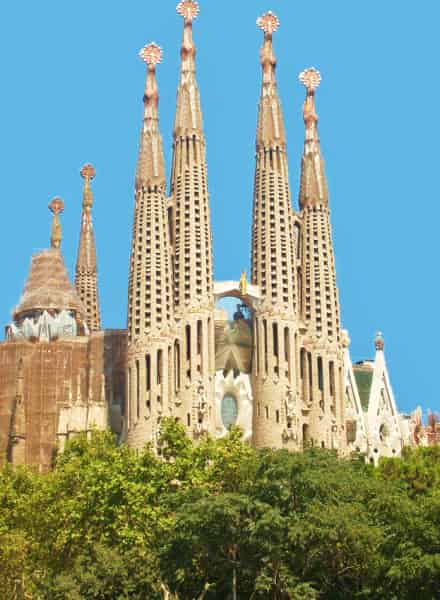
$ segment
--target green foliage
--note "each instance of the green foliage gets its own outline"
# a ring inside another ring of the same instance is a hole
[[[207,437],[195,446],[185,435],[184,429],[172,419],[163,421],[158,457],[149,447],[138,453],[118,444],[110,433],[94,433],[90,440],[81,435],[69,443],[50,474],[39,474],[27,469],[13,470],[7,466],[0,470],[0,588],[4,598],[13,598],[17,580],[23,585],[29,600],[85,600],[166,599],[170,600],[233,599],[271,600],[440,599],[440,449],[405,450],[402,459],[386,459],[375,469],[356,458],[340,459],[331,451],[311,449],[302,454],[268,450],[257,451],[242,442],[240,430],[233,428],[228,437],[217,441]]]

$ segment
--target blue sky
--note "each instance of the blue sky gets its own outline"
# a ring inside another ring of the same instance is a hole
[[[298,177],[303,138],[301,110],[304,95],[296,75],[307,66],[316,66],[324,77],[317,95],[322,147],[326,161],[343,322],[351,333],[353,361],[372,357],[375,330],[384,331],[388,364],[399,407],[406,411],[420,403],[425,409],[440,410],[437,380],[439,326],[438,225],[440,218],[438,183],[438,153],[440,90],[438,74],[438,28],[440,5],[436,0],[396,1],[317,0],[313,3],[278,0],[256,0],[230,3],[201,0],[201,15],[195,25],[198,70],[207,138],[216,279],[236,279],[249,264],[256,111],[260,85],[259,49],[262,35],[255,25],[256,17],[270,8],[280,17],[281,27],[273,39],[278,60],[278,78],[286,125],[293,201],[297,207]],[[125,327],[127,276],[133,205],[133,182],[141,118],[145,67],[136,55],[145,42],[156,41],[165,49],[164,63],[158,69],[161,123],[169,172],[171,139],[182,23],[175,11],[176,0],[85,1],[19,0],[3,4],[0,27],[1,99],[2,233],[0,237],[0,322],[6,324],[22,290],[32,252],[48,245],[50,220],[47,204],[57,194],[65,200],[63,253],[70,270],[74,266],[81,210],[80,166],[89,161],[96,166],[94,218],[98,249],[103,320],[106,327]]]

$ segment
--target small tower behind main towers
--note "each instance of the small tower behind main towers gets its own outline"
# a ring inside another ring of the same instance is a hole
[[[275,73],[276,61],[272,45],[272,35],[278,28],[279,22],[276,16],[269,12],[258,19],[257,23],[264,33],[264,42],[260,55],[263,77],[258,119],[256,147],[256,163],[253,214],[252,245],[252,284],[258,285],[262,300],[254,316],[254,349],[252,383],[254,400],[253,423],[253,442],[258,448],[263,446],[297,448],[300,441],[298,437],[298,410],[296,357],[298,344],[298,337],[296,313],[296,261],[293,232],[293,215],[291,205],[285,133],[280,100],[278,96]]]
[[[174,126],[170,208],[174,287],[174,309],[180,340],[175,347],[175,360],[176,370],[174,383],[175,413],[186,426],[188,434],[194,437],[208,431],[213,431],[214,417],[214,313],[212,241],[205,146],[200,99],[195,70],[195,60],[196,50],[192,33],[193,22],[199,13],[198,3],[191,0],[182,0],[177,7],[177,12],[184,18],[184,29],[181,50],[181,69]]]
[[[144,98],[144,119],[140,142],[135,185],[135,204],[129,282],[128,319],[127,409],[126,416],[128,443],[134,447],[141,447],[147,442],[156,443],[161,416],[170,414],[170,387],[173,375],[172,356],[174,341],[173,303],[172,297],[168,221],[167,217],[165,169],[161,137],[158,124],[158,107],[159,97],[156,76],[156,65],[161,61],[162,51],[156,44],[152,43],[141,49],[140,56],[147,65],[147,74]]]
[[[80,173],[84,181],[82,214],[80,236],[75,275],[75,286],[77,293],[85,308],[87,323],[89,330],[93,333],[101,330],[101,325],[97,279],[97,268],[96,251],[92,218],[93,196],[90,185],[95,176],[95,170],[91,164],[85,164]]]

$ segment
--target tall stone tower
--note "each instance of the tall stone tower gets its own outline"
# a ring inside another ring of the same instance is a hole
[[[212,243],[204,136],[199,92],[195,72],[195,62],[196,50],[192,33],[192,25],[199,12],[197,1],[185,0],[178,4],[177,10],[184,20],[184,28],[181,52],[181,71],[177,94],[177,105],[174,125],[170,209],[172,251],[173,255],[174,301],[175,314],[180,339],[175,348],[176,375],[175,380],[175,413],[187,427],[188,433],[196,437],[205,431],[213,430],[214,414],[214,313]]]
[[[173,333],[173,302],[172,298],[169,241],[169,229],[167,215],[165,170],[161,137],[158,122],[158,106],[159,98],[156,77],[156,65],[161,61],[162,53],[158,46],[153,43],[142,48],[140,55],[147,65],[147,76],[144,97],[144,119],[141,135],[135,185],[135,205],[129,283],[128,318],[127,427],[128,443],[134,447],[141,447],[148,441],[155,443],[161,416],[168,411],[170,398],[170,383],[173,379],[172,354],[174,344]]]
[[[346,438],[344,429],[345,391],[343,369],[344,346],[341,339],[340,312],[330,220],[327,185],[317,129],[318,118],[315,106],[315,92],[321,80],[319,72],[311,67],[300,74],[300,80],[306,88],[306,98],[304,104],[305,141],[301,169],[299,200],[301,223],[301,230],[299,251],[301,256],[300,311],[305,327],[300,357],[304,410],[308,417],[303,426],[303,443],[343,449]]]
[[[266,446],[295,448],[298,442],[297,429],[297,381],[295,359],[298,340],[296,309],[295,257],[291,200],[289,183],[285,133],[280,100],[278,96],[275,73],[276,61],[272,45],[272,35],[278,28],[279,22],[276,16],[269,12],[258,19],[257,23],[264,33],[264,43],[260,54],[263,76],[257,128],[255,185],[254,192],[252,244],[252,284],[258,285],[262,300],[254,316],[254,350],[252,379],[254,400],[253,423],[253,440],[256,447]]]
[[[92,218],[93,196],[90,186],[91,181],[95,176],[95,170],[92,165],[86,164],[81,170],[81,175],[84,180],[82,214],[80,236],[75,275],[75,286],[77,293],[85,308],[86,312],[86,322],[91,333],[100,331],[101,325],[97,279],[97,268],[96,251]]]

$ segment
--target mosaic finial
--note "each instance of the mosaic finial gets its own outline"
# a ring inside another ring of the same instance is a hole
[[[381,351],[385,350],[384,349],[384,340],[382,332],[379,331],[376,335],[375,340],[375,346],[376,350]]]
[[[61,198],[56,197],[52,200],[48,206],[49,210],[51,211],[53,215],[57,215],[61,214],[64,210],[64,203]]]
[[[277,16],[270,11],[269,11],[257,19],[257,26],[266,34],[272,35],[279,28],[280,22]]]
[[[92,193],[90,187],[90,183],[94,178],[96,174],[94,167],[90,164],[85,164],[82,168],[80,172],[81,177],[86,181],[84,181],[83,198],[83,209],[91,209],[93,205],[93,198]]]
[[[155,66],[162,61],[163,53],[162,49],[156,43],[152,42],[141,49],[139,53],[140,58],[149,66]]]
[[[64,210],[64,202],[59,198],[54,198],[48,206],[53,215],[52,227],[51,236],[51,248],[59,249],[61,244],[62,238],[61,224],[60,223],[59,216]]]
[[[315,91],[319,87],[321,80],[321,75],[319,71],[312,67],[305,70],[300,73],[299,78],[300,82],[304,85],[309,93]]]
[[[194,19],[196,19],[199,14],[200,10],[199,4],[195,1],[191,0],[183,0],[176,6],[177,13],[184,18],[185,22],[191,23]]]
[[[94,179],[96,172],[94,168],[91,164],[85,164],[82,168],[80,172],[80,174],[83,179],[90,180]]]

